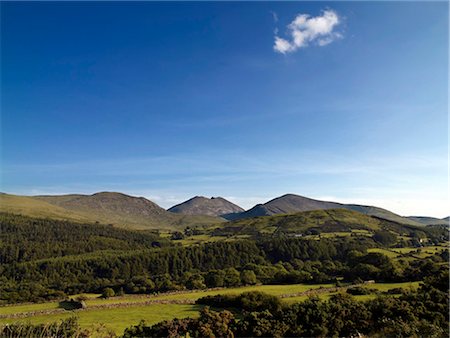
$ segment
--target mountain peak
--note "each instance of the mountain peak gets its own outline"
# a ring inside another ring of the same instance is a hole
[[[221,197],[214,197],[208,198],[201,196],[196,196],[188,200],[172,207],[168,211],[175,213],[187,215],[197,215],[220,216],[230,214],[243,212],[244,209]]]

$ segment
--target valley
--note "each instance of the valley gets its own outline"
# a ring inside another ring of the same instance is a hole
[[[176,212],[167,211],[148,200],[116,193],[101,193],[90,195],[41,196],[33,197],[1,195],[0,234],[0,330],[19,330],[19,335],[32,336],[40,330],[73,330],[88,337],[107,337],[134,336],[138,330],[160,336],[165,325],[176,326],[180,335],[187,330],[197,330],[196,321],[211,320],[217,316],[230,316],[230,324],[241,336],[244,323],[255,316],[264,316],[261,307],[247,308],[248,304],[266,303],[274,322],[267,334],[272,334],[286,311],[302,311],[303,307],[325,307],[336,306],[365,307],[372,318],[370,330],[377,325],[376,304],[389,301],[394,308],[427,296],[431,289],[444,293],[446,288],[439,283],[448,271],[448,226],[429,219],[419,224],[400,216],[386,218],[341,207],[318,209],[301,198],[303,208],[313,209],[288,213],[284,209],[271,215],[248,217],[230,220],[230,210],[237,210],[236,214],[244,213],[223,199],[194,198],[178,208]],[[286,333],[296,328],[293,324],[284,329]],[[147,223],[140,225],[140,218],[150,218]],[[269,304],[279,304],[272,311]],[[408,325],[418,325],[411,319]],[[196,214],[206,211],[208,215]]]

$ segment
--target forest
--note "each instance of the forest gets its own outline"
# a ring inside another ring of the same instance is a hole
[[[318,240],[288,237],[263,237],[257,240],[240,239],[231,241],[222,241],[190,246],[181,246],[176,242],[159,237],[157,233],[130,231],[99,224],[82,224],[46,219],[38,219],[8,214],[0,214],[0,303],[37,302],[83,293],[102,293],[107,287],[116,294],[139,293],[149,294],[174,290],[211,288],[258,284],[279,284],[336,282],[339,278],[345,282],[372,280],[386,282],[419,281],[440,271],[443,263],[448,259],[448,250],[424,259],[404,261],[400,264],[381,252],[367,252],[371,248],[381,247],[391,243],[391,239],[380,231],[373,236],[325,238]]]

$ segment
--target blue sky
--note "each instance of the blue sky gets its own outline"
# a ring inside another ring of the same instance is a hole
[[[448,3],[396,2],[170,3],[64,3],[60,2],[18,3],[1,2],[1,71],[2,191],[20,194],[92,193],[99,191],[120,191],[149,198],[165,208],[195,195],[223,196],[247,208],[285,193],[294,193],[315,198],[376,205],[404,215],[420,214],[443,217],[449,214],[447,164],[448,102]]]

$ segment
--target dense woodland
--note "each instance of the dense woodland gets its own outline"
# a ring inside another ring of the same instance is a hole
[[[169,242],[150,232],[129,231],[109,225],[93,224],[81,224],[72,222],[48,219],[42,219],[4,213],[0,213],[0,264],[23,262],[70,255],[75,255],[104,250],[131,250],[165,246],[169,244]]]
[[[333,282],[342,277],[348,282],[366,280],[389,281],[412,281],[436,274],[448,258],[448,251],[427,259],[406,261],[401,264],[380,253],[366,253],[368,248],[390,244],[392,239],[380,232],[372,237],[351,237],[315,240],[287,237],[264,237],[257,240],[223,241],[192,246],[176,245],[151,233],[129,231],[96,224],[84,225],[61,221],[38,219],[2,214],[0,225],[0,303],[7,303],[44,301],[84,292],[102,292],[107,288],[116,293],[150,293],[173,290],[243,285],[281,283],[287,284],[305,282],[314,283]],[[442,237],[442,231],[437,234]]]

